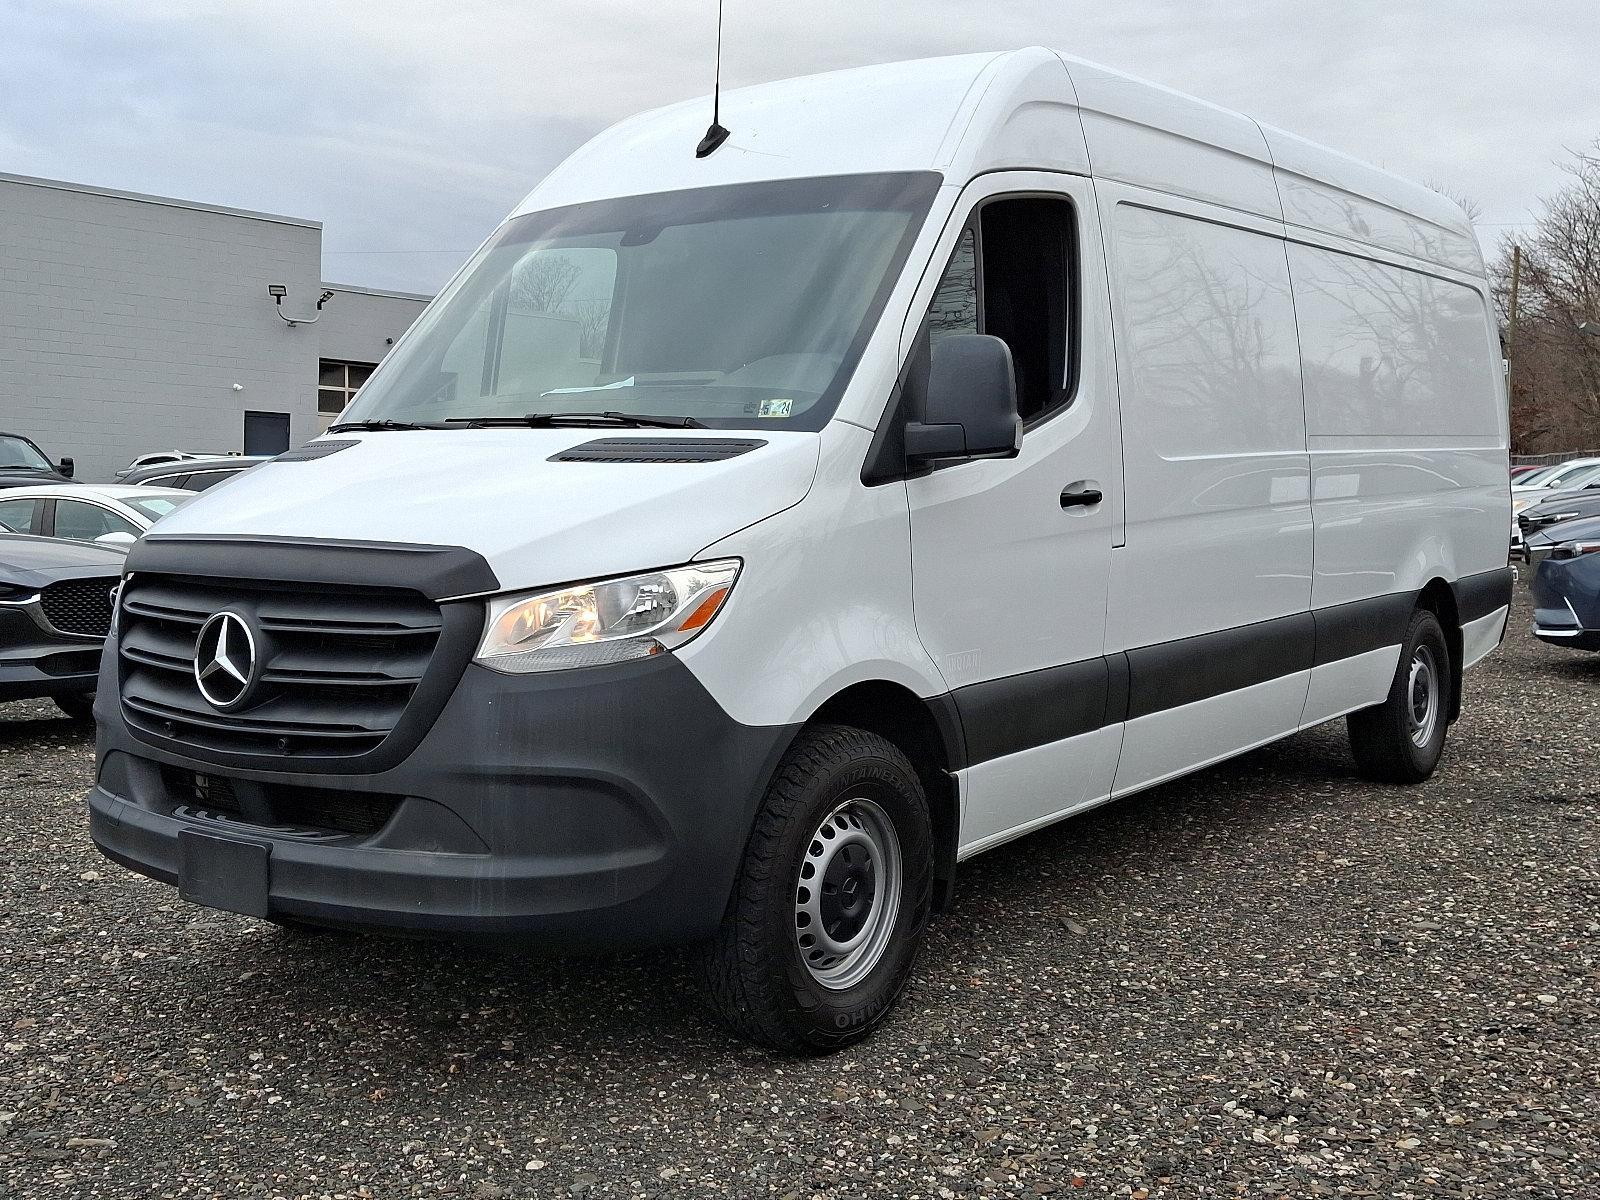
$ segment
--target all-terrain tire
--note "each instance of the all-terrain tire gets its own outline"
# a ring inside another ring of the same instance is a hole
[[[713,1009],[736,1033],[769,1049],[794,1054],[830,1052],[860,1041],[888,1012],[908,978],[921,943],[930,910],[933,868],[932,837],[926,797],[917,771],[898,748],[880,736],[853,727],[826,725],[804,731],[782,760],[757,814],[722,927],[701,953],[702,980]],[[853,937],[859,948],[842,953]]]
[[[1412,614],[1388,697],[1381,704],[1350,714],[1346,720],[1350,745],[1360,773],[1370,780],[1399,784],[1417,784],[1431,777],[1442,756],[1447,733],[1454,666],[1442,626],[1434,613],[1421,608]]]

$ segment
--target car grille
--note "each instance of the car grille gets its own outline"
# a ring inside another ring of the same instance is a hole
[[[163,767],[161,775],[172,804],[193,807],[212,813],[218,813],[240,822],[268,828],[305,829],[367,838],[379,832],[393,817],[404,798],[392,794],[278,784],[238,783],[224,777],[204,774],[174,767]]]
[[[201,579],[136,574],[124,585],[119,630],[122,705],[126,719],[137,730],[211,750],[270,757],[357,756],[373,750],[393,731],[423,678],[440,637],[442,622],[439,606],[408,589]],[[225,712],[213,707],[200,693],[192,666],[201,625],[223,609],[248,615],[259,631],[259,682],[243,707]]]
[[[53,628],[64,633],[88,636],[105,637],[109,632],[112,609],[111,594],[117,583],[116,575],[58,582],[49,585],[41,592],[41,606],[45,617]]]

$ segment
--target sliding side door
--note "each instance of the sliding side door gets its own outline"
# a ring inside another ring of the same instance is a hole
[[[1122,414],[1126,509],[1124,544],[1112,553],[1107,648],[1127,652],[1128,716],[1115,791],[1132,790],[1296,730],[1304,707],[1315,641],[1310,605],[1312,558],[1309,470],[1295,314],[1281,225],[1227,209],[1102,180],[1096,183],[1105,224]]]

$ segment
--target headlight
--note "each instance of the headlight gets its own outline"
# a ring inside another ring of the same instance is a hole
[[[623,578],[576,585],[546,592],[501,597],[490,601],[487,630],[475,658],[481,663],[507,673],[526,673],[589,666],[649,657],[685,644],[710,624],[727,598],[740,569],[740,560],[732,559],[697,564]]]

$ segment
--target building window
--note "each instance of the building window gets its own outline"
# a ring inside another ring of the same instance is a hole
[[[375,368],[375,364],[349,362],[321,359],[318,394],[318,407],[321,429],[325,430],[352,399],[357,391],[367,380]]]

